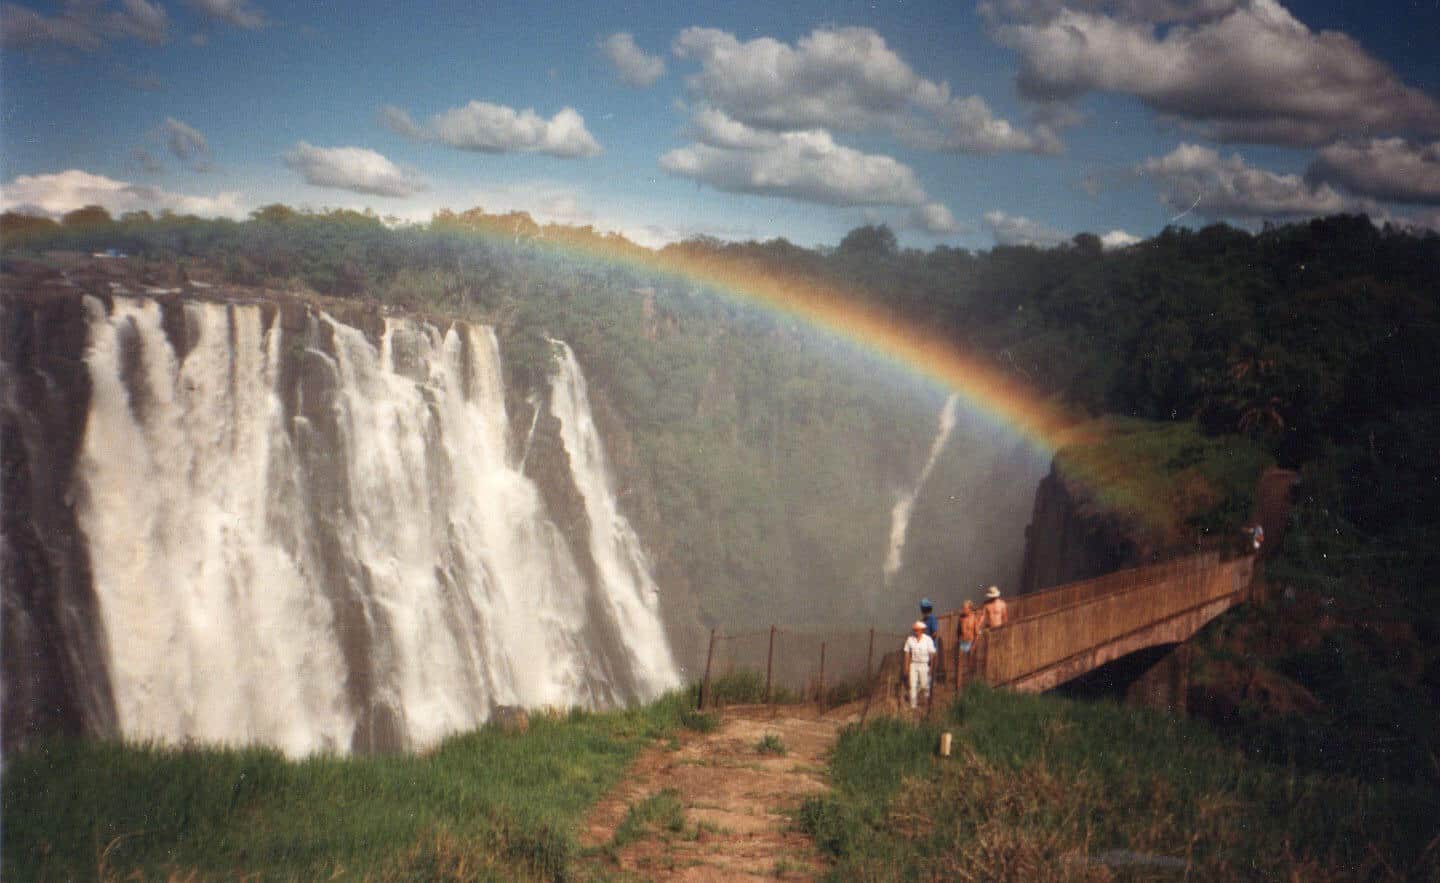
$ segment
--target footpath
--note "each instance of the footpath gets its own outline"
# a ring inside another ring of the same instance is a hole
[[[730,707],[721,712],[719,726],[708,733],[691,732],[668,744],[648,748],[637,758],[619,786],[593,809],[580,838],[588,856],[580,877],[595,880],[732,881],[817,878],[826,865],[809,838],[795,829],[789,815],[806,797],[827,790],[826,763],[841,727],[860,718],[860,704],[833,709],[820,715],[813,706]]]

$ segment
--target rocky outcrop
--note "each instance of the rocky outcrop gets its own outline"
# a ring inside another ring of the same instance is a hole
[[[1070,582],[1087,579],[1150,561],[1143,541],[1137,540],[1135,528],[1096,504],[1089,493],[1064,477],[1057,467],[1053,467],[1037,488],[1033,514],[1027,529],[1020,589],[1022,594]]]
[[[7,752],[46,731],[105,737],[117,733],[117,712],[104,662],[106,637],[100,624],[91,577],[91,565],[76,518],[76,494],[72,480],[83,435],[90,394],[90,380],[83,358],[86,342],[84,295],[74,287],[42,288],[22,293],[8,292],[0,308],[0,376],[3,380],[3,399],[0,403],[0,452],[3,456],[3,585],[3,749]]]

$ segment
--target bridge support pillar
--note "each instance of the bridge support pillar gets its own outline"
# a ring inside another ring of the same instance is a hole
[[[1181,715],[1186,714],[1190,661],[1190,643],[1186,641],[1177,644],[1134,681],[1126,691],[1126,701],[1132,704]]]

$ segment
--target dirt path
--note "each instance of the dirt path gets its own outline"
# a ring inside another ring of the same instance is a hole
[[[859,716],[859,707],[835,709],[818,718],[814,709],[779,707],[773,713],[763,708],[725,710],[720,726],[708,733],[687,733],[678,743],[646,749],[631,767],[621,785],[594,808],[581,838],[590,855],[588,871],[591,878],[687,881],[813,879],[824,869],[824,862],[807,837],[793,830],[785,811],[797,807],[806,796],[826,790],[825,762],[841,727]]]

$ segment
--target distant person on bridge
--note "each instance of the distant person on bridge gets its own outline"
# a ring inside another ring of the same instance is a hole
[[[981,620],[975,609],[972,601],[966,599],[963,603],[959,621],[959,648],[964,655],[969,653],[980,632]]]
[[[982,627],[987,630],[999,628],[1005,626],[1008,621],[1008,609],[1005,601],[1000,598],[1001,592],[997,586],[991,586],[986,593],[986,601],[982,608]]]
[[[941,657],[942,643],[938,630],[938,618],[933,614],[933,602],[927,597],[920,601],[921,620],[925,625],[927,634],[935,644],[935,654],[937,659]],[[931,668],[932,679],[929,686],[933,686],[933,681],[936,675],[941,673],[942,667],[938,665]]]
[[[908,637],[904,645],[905,670],[909,688],[909,705],[912,710],[917,708],[918,696],[921,691],[929,692],[931,659],[936,655],[935,643],[926,632],[926,624],[922,621],[916,621],[912,626],[912,635]]]

